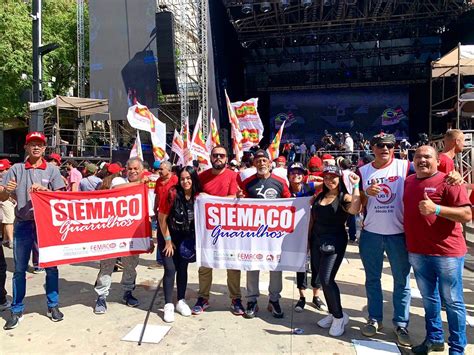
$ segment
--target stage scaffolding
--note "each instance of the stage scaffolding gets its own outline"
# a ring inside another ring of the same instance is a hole
[[[208,60],[207,56],[208,16],[208,0],[157,0],[157,4],[160,9],[166,9],[170,11],[174,14],[175,22],[175,30],[176,52],[178,72],[179,95],[171,96],[165,96],[162,102],[160,102],[160,112],[171,117],[176,117],[178,111],[172,108],[179,104],[179,119],[182,126],[185,119],[189,118],[191,122],[196,119],[199,111],[202,107],[203,113],[203,132],[207,133],[208,129]]]
[[[56,121],[52,124],[45,125],[45,134],[48,140],[48,144],[47,153],[57,153],[66,158],[77,160],[79,164],[85,161],[97,162],[104,161],[111,161],[113,148],[117,143],[112,132],[113,132],[109,109],[108,100],[104,99],[93,99],[73,97],[57,96],[53,99],[37,103],[29,103],[29,111],[33,111],[50,107],[56,107]],[[59,115],[62,110],[74,112],[74,115]],[[96,117],[103,117],[103,119],[90,120],[88,117],[93,115]]]
[[[429,137],[432,144],[440,150],[444,149],[442,135],[436,135],[433,131],[433,119],[440,120],[440,112],[447,112],[445,108],[452,108],[454,101],[456,110],[456,122],[454,128],[461,128],[460,124],[462,115],[462,110],[461,106],[463,102],[474,101],[474,99],[463,99],[461,96],[461,83],[463,76],[470,76],[474,75],[474,45],[463,45],[460,44],[442,57],[431,63],[430,84],[430,103],[429,126]],[[474,181],[473,173],[474,159],[474,149],[473,140],[474,130],[463,130],[465,137],[465,144],[463,152],[458,155],[455,160],[458,169],[464,178],[466,182],[471,183]],[[453,80],[455,81],[454,87],[449,87]],[[465,117],[469,120],[474,119],[471,114],[471,117]]]

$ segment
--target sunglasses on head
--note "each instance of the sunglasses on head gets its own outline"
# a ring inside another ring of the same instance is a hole
[[[392,143],[378,143],[376,144],[377,148],[383,149],[381,148],[387,147],[387,149],[393,149],[395,145]]]
[[[213,153],[212,156],[214,158],[225,158],[226,156],[226,154],[220,153]]]

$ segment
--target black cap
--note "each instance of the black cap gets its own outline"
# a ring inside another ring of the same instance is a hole
[[[330,174],[332,174],[340,177],[342,176],[342,172],[340,168],[334,165],[328,165],[324,167],[323,171],[323,175]]]
[[[375,145],[379,143],[389,143],[394,144],[396,143],[396,139],[394,135],[391,134],[381,133],[380,134],[374,135],[371,140],[370,143],[371,146]]]
[[[260,158],[263,157],[267,159],[269,159],[269,155],[268,155],[267,151],[263,150],[264,149],[260,149],[256,151],[254,155],[254,159]]]
[[[305,168],[302,163],[298,162],[294,162],[287,168],[288,173],[292,170],[301,170],[306,176],[307,172]]]

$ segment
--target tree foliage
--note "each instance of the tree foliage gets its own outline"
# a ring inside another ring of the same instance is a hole
[[[32,84],[32,32],[31,1],[11,0],[0,0],[0,81],[1,85],[0,96],[0,121],[27,117],[27,108],[24,96],[25,90],[31,90]],[[42,44],[57,43],[61,46],[43,57],[43,99],[51,98],[57,95],[65,95],[70,87],[76,87],[77,67],[76,0],[43,0],[42,9]],[[27,80],[22,80],[22,74],[27,74]],[[56,78],[55,82],[52,81],[52,76]]]

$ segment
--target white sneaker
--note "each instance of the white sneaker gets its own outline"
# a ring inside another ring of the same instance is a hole
[[[329,314],[329,315],[325,317],[319,321],[318,320],[317,324],[319,327],[327,329],[330,328],[334,318],[332,314]]]
[[[345,313],[343,313],[343,317],[338,319],[339,318],[333,318],[333,321],[330,327],[329,334],[330,335],[336,337],[340,336],[344,333],[345,329],[345,326],[348,324],[349,320],[349,316]]]
[[[176,306],[176,311],[185,317],[191,316],[192,312],[190,308],[187,304],[184,299],[180,299],[182,300],[179,300]]]
[[[174,308],[175,308],[173,303],[166,303],[164,307],[164,321],[168,323],[174,322]]]

